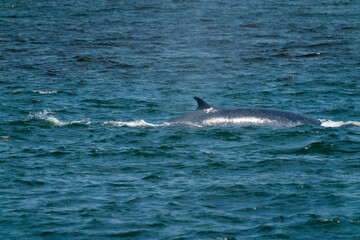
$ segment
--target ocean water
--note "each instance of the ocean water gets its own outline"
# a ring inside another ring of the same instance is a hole
[[[0,2],[0,239],[360,239],[360,233],[360,19],[360,0],[297,1],[263,0],[241,1],[230,0],[188,1],[107,1],[75,0],[53,1],[14,1]],[[193,96],[200,96],[214,106],[231,108],[252,107],[277,109],[300,113],[322,120],[322,126],[301,126],[286,128],[252,126],[224,127],[167,126],[164,121],[197,108]]]

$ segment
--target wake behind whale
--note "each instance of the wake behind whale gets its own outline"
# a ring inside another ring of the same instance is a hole
[[[246,126],[251,125],[285,127],[292,127],[300,125],[320,125],[322,124],[320,120],[309,117],[296,113],[278,110],[254,108],[243,108],[237,109],[217,108],[213,107],[202,99],[197,97],[194,97],[198,104],[197,109],[191,112],[175,118],[168,120],[167,123],[172,124],[192,125],[199,126]]]

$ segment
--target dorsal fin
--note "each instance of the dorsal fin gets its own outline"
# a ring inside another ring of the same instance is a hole
[[[198,105],[197,109],[195,110],[199,110],[212,108],[211,106],[202,99],[197,97],[195,97],[193,98],[197,101]]]

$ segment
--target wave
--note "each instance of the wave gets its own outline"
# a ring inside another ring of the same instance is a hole
[[[323,127],[330,127],[334,128],[348,126],[360,126],[360,122],[358,121],[345,121],[347,122],[341,121],[334,121],[322,119],[320,119],[322,128]]]
[[[85,119],[78,121],[62,121],[58,119],[52,115],[50,115],[54,113],[48,110],[44,110],[44,111],[36,113],[30,114],[30,119],[33,119],[44,120],[54,125],[55,126],[63,126],[74,125],[79,124],[90,125],[91,123],[90,119]]]

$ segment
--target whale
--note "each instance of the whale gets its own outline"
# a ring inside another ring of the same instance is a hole
[[[258,126],[291,127],[302,125],[313,125],[317,126],[321,125],[321,121],[317,119],[313,118],[297,113],[279,110],[256,108],[221,108],[213,107],[202,99],[198,97],[194,97],[198,104],[197,109],[193,111],[167,121],[166,123],[170,125],[175,125],[175,124],[195,126],[201,127],[206,126],[249,126],[253,125]]]

